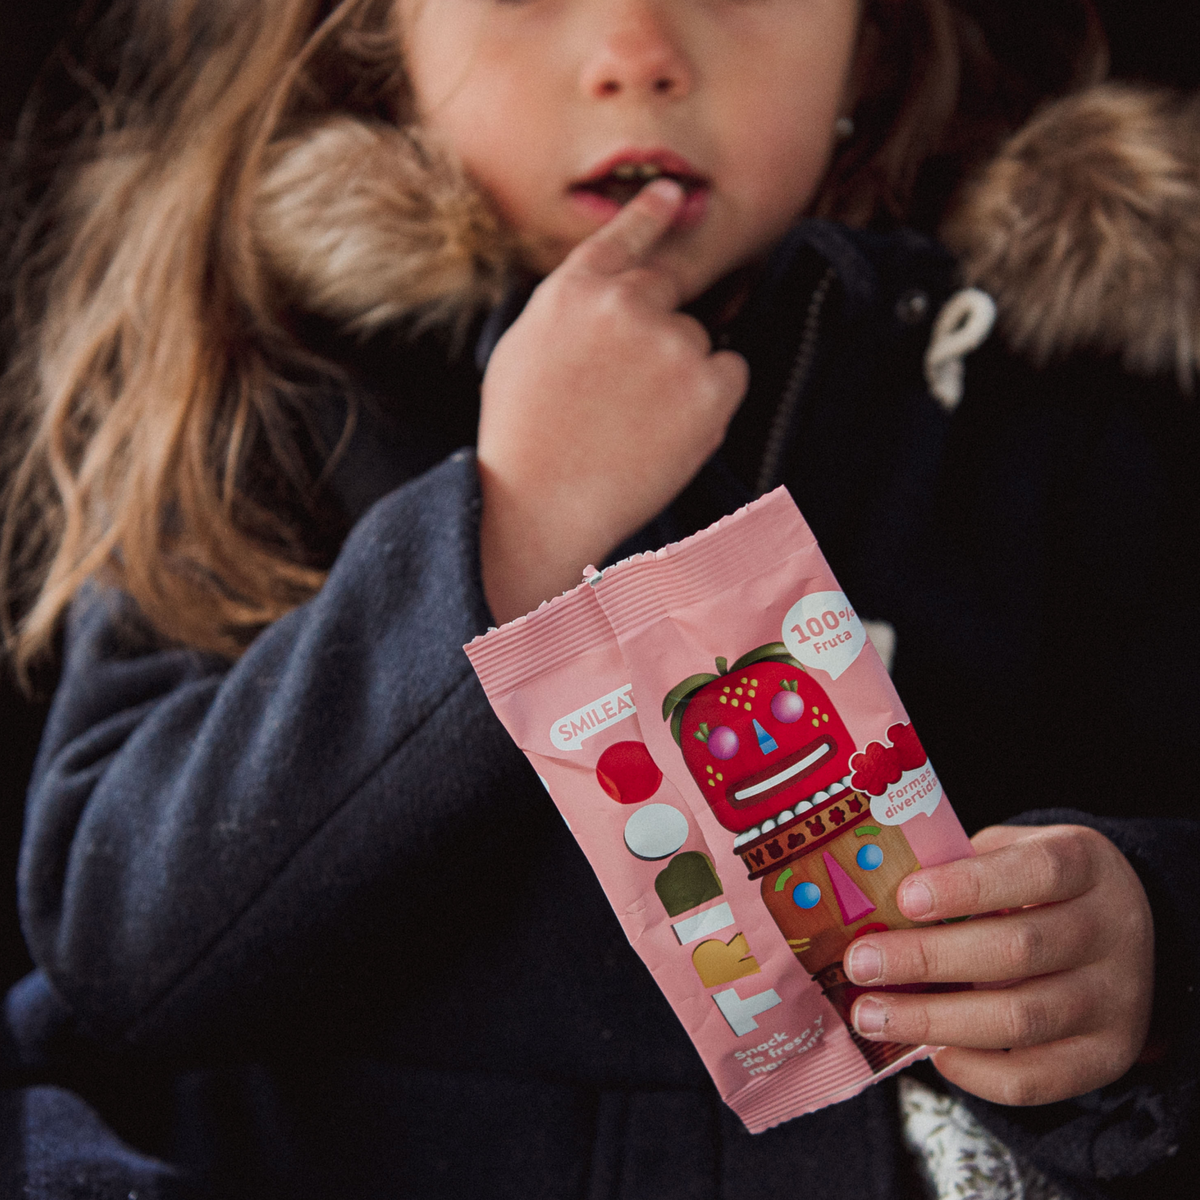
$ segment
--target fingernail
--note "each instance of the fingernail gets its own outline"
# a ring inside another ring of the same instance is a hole
[[[886,1005],[872,997],[866,997],[858,1001],[854,1011],[855,1028],[862,1036],[874,1036],[882,1033],[886,1025],[887,1009]]]
[[[928,914],[933,908],[933,898],[930,890],[925,883],[918,880],[909,881],[903,888],[900,900],[900,906],[904,913],[911,919],[920,919]]]
[[[845,967],[848,975],[854,984],[865,985],[881,980],[883,971],[883,962],[881,952],[872,944],[857,943],[851,947],[845,961]]]
[[[643,190],[651,191],[664,199],[677,204],[684,197],[684,189],[677,181],[668,177],[659,177],[647,184]]]

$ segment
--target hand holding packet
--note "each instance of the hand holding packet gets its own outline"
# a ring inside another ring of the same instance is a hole
[[[594,869],[625,931],[690,1035],[723,1097],[753,1133],[851,1095],[929,1052],[928,1048],[866,1041],[849,1027],[850,1006],[863,989],[850,984],[841,965],[848,945],[862,933],[912,926],[895,905],[896,886],[911,871],[969,855],[972,851],[872,644],[789,495],[781,488],[689,539],[623,563],[466,647],[492,705],[541,778]]]

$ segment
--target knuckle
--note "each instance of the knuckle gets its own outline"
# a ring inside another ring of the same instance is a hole
[[[953,888],[948,887],[940,879],[936,901],[938,909],[945,909],[949,906],[961,907],[967,912],[981,912],[990,907],[987,897],[986,867],[978,860],[969,860],[969,869],[964,870]]]
[[[1007,974],[1014,977],[1040,974],[1046,951],[1046,938],[1040,923],[1035,919],[1025,918],[1013,922],[1004,949],[1003,956]]]
[[[924,1006],[914,1006],[893,1000],[885,1032],[891,1039],[913,1045],[923,1044],[931,1040],[931,1019]]]
[[[937,939],[919,934],[914,940],[909,953],[901,955],[897,964],[905,979],[938,981],[940,977],[941,957],[938,951]]]
[[[1101,835],[1085,827],[1071,826],[1056,829],[1037,843],[1043,854],[1042,866],[1048,891],[1054,896],[1065,897],[1077,895],[1091,887],[1094,879],[1094,861],[1100,849]]]
[[[1036,840],[1033,844],[1036,857],[1031,865],[1040,891],[1047,895],[1060,896],[1068,878],[1068,864],[1066,860],[1068,855],[1059,840],[1053,837]]]
[[[1053,1024],[1053,1017],[1050,1007],[1042,996],[1011,995],[1007,1005],[1003,1026],[1006,1039],[1011,1045],[1024,1047],[1040,1045],[1049,1040]]]

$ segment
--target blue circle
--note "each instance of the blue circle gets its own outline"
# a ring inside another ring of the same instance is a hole
[[[799,907],[805,909],[812,909],[821,901],[821,893],[819,887],[811,882],[802,882],[793,891],[793,901]]]
[[[857,853],[856,860],[859,867],[865,871],[872,871],[878,868],[883,862],[883,852],[877,844],[869,843],[862,846]]]

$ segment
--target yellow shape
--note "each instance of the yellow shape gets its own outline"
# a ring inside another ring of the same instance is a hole
[[[705,941],[697,947],[692,956],[694,966],[705,988],[716,987],[759,972],[759,965],[751,953],[747,940],[743,934],[739,933],[727,943],[717,940]]]

